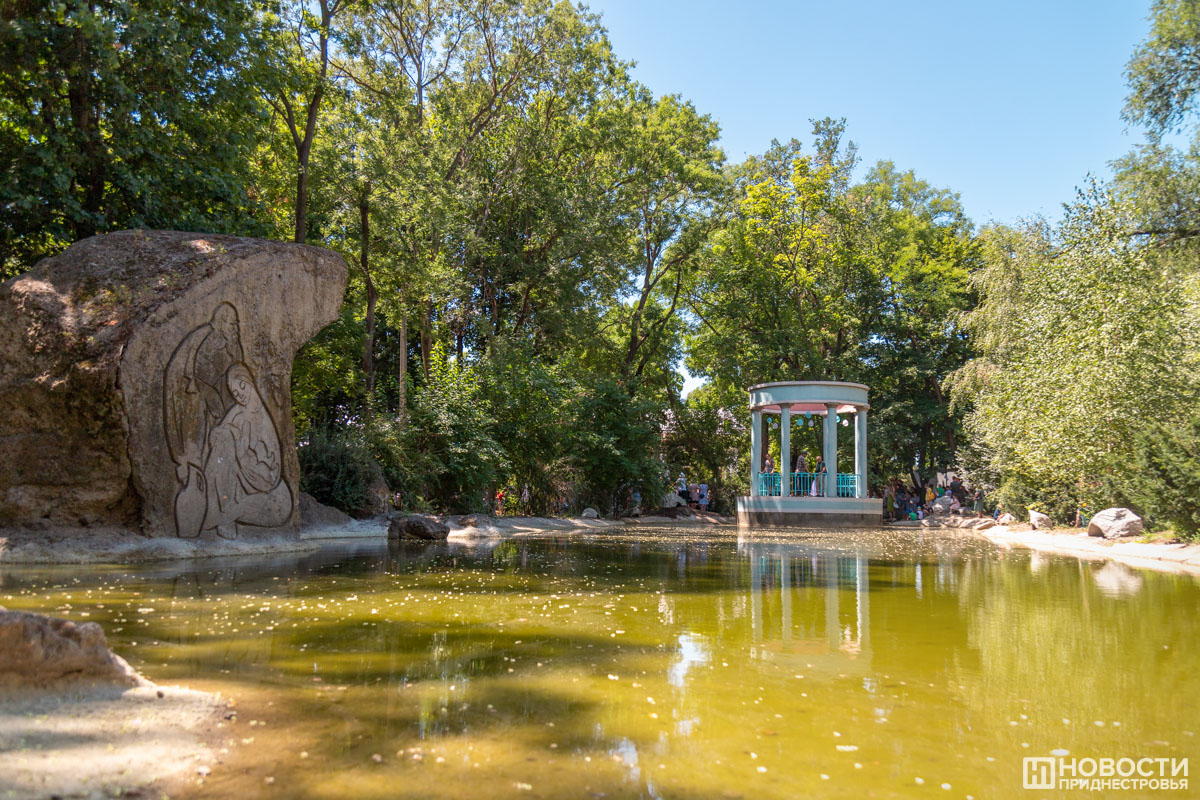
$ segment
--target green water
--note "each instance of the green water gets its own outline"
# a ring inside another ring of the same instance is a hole
[[[237,717],[226,723],[206,781],[195,780],[184,794],[196,798],[597,797],[1055,797],[1104,795],[1022,790],[1022,757],[1065,752],[1078,757],[1189,757],[1196,766],[1200,667],[1197,619],[1200,582],[1191,578],[996,548],[980,539],[944,533],[861,531],[738,539],[734,532],[659,530],[606,535],[545,536],[475,546],[341,545],[300,557],[141,567],[0,571],[0,605],[103,623],[113,648],[156,682],[220,691],[237,699]],[[1124,792],[1120,796],[1187,796],[1189,792]]]

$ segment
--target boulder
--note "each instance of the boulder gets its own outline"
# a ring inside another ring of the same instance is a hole
[[[291,412],[291,367],[296,350],[339,314],[348,271],[343,258],[327,250],[303,245],[208,234],[140,230],[112,233],[83,240],[0,286],[0,441],[5,443],[0,464],[0,527],[34,529],[128,528],[147,536],[234,537],[241,531],[292,531],[297,523],[298,471]]]
[[[378,465],[373,464],[373,473],[372,478],[367,488],[367,502],[363,507],[355,510],[355,515],[361,518],[370,518],[387,514],[392,508],[391,498],[392,494]]]
[[[322,504],[310,495],[302,492],[299,495],[299,512],[301,525],[305,527],[321,527],[352,524],[353,520],[349,515],[336,508]]]
[[[949,494],[935,499],[932,504],[932,513],[937,514],[946,514],[950,513],[951,506],[953,502],[953,498]]]
[[[1099,512],[1089,521],[1087,532],[1090,536],[1101,536],[1108,539],[1140,535],[1144,532],[1143,520],[1129,508],[1110,508]]]
[[[467,528],[487,527],[491,524],[490,520],[483,515],[477,514],[468,514],[458,518],[456,522],[460,527]]]
[[[1010,513],[1004,512],[1006,513],[1001,514],[997,521],[1000,525],[1006,525],[1011,524],[1017,522],[1016,517]]]
[[[79,623],[21,611],[8,611],[0,608],[0,686],[7,688],[20,687],[45,687],[71,681],[91,681],[127,686],[148,685],[127,663],[108,649],[103,630],[99,624],[92,622]]]
[[[660,504],[662,508],[674,508],[678,506],[685,506],[686,503],[676,492],[672,491],[665,495],[662,499]]]
[[[389,524],[388,533],[389,538],[411,539],[429,541],[438,541],[446,539],[450,530],[447,524],[433,517],[415,514],[394,517]]]
[[[600,515],[598,511],[593,508],[589,507],[584,509],[581,515],[582,519],[598,519]]]
[[[1049,516],[1041,512],[1030,510],[1029,514],[1031,527],[1035,530],[1044,529],[1048,529],[1052,527],[1052,522]]]

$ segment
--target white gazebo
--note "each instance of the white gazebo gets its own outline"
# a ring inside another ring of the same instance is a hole
[[[844,527],[880,525],[882,518],[882,500],[867,498],[867,433],[868,387],[862,384],[824,381],[798,381],[761,384],[750,388],[751,430],[751,495],[737,500],[737,518],[741,526]],[[791,435],[794,420],[807,428],[821,424],[821,469],[811,463],[806,470],[793,470]],[[777,469],[764,471],[763,414],[778,416],[780,462]],[[853,472],[839,472],[837,461],[838,426],[847,427],[852,419],[854,427],[855,449]]]

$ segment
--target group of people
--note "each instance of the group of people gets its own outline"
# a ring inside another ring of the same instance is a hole
[[[709,485],[705,483],[688,482],[683,472],[680,472],[675,485],[676,492],[689,508],[707,512],[710,504]]]
[[[894,480],[888,483],[884,492],[884,519],[891,521],[904,519],[921,520],[933,512],[935,505],[940,498],[950,497],[950,502],[941,504],[951,513],[961,513],[967,510],[979,517],[985,516],[986,494],[982,488],[968,489],[957,476],[949,476],[948,486],[941,481],[923,481],[914,470],[912,485],[906,486],[901,480]],[[998,515],[1002,512],[998,506],[993,515]]]
[[[792,469],[792,475],[802,474],[801,475],[811,474],[814,478],[806,484],[807,488],[801,487],[804,492],[813,497],[826,495],[825,477],[826,467],[823,457],[819,453],[810,465],[806,452],[800,451],[795,458]],[[762,475],[777,475],[775,459],[769,452],[762,457]],[[789,495],[793,490],[791,486],[782,492]],[[831,484],[830,493],[833,489]]]

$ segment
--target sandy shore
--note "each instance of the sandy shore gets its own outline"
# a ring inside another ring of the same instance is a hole
[[[21,692],[0,697],[0,798],[110,798],[116,796],[158,797],[173,793],[199,770],[207,770],[219,755],[214,749],[216,735],[223,722],[229,704],[217,695],[175,687],[150,685],[134,688],[103,686]]]
[[[997,545],[1008,548],[1022,547],[1041,552],[1064,554],[1086,559],[1109,559],[1135,567],[1190,574],[1200,576],[1200,544],[1142,542],[1134,540],[1110,540],[1091,536],[1077,529],[1042,531],[1012,529],[1005,525],[977,532]]]
[[[1105,559],[1120,562],[1131,566],[1166,571],[1200,575],[1200,544],[1193,544],[1139,541],[1135,538],[1110,540],[1090,535],[1078,528],[1054,529],[1041,531],[1033,530],[1026,524],[1006,526],[996,525],[988,518],[981,519],[959,516],[936,516],[919,521],[903,521],[886,524],[890,528],[949,529],[968,531],[979,535],[1004,548],[1020,547],[1042,552],[1069,555],[1086,559]]]

